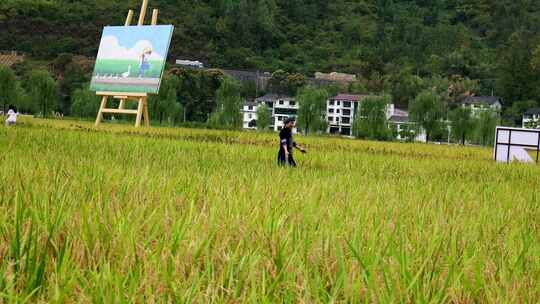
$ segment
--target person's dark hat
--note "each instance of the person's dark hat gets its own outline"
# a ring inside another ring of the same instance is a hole
[[[290,117],[286,119],[285,118],[284,123],[285,125],[292,122],[294,122],[297,120],[293,117]]]

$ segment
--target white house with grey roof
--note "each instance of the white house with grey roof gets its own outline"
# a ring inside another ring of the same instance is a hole
[[[535,107],[537,108],[532,108],[526,111],[523,115],[522,122],[522,128],[540,129],[540,107]]]
[[[392,105],[389,116],[388,121],[389,128],[393,130],[396,135],[396,140],[407,140],[406,134],[410,132],[414,133],[414,141],[426,141],[426,135],[425,131],[421,128],[417,126],[415,122],[410,121],[409,117],[409,113],[407,111],[398,109],[393,107]]]
[[[461,101],[461,106],[465,108],[469,108],[474,116],[476,116],[482,111],[491,110],[497,112],[501,112],[502,108],[502,100],[500,97],[492,96],[470,96]]]

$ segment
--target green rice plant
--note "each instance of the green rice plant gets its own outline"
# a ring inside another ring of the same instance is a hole
[[[310,154],[297,156],[300,166],[293,170],[276,166],[277,134],[166,128],[135,129],[124,124],[105,124],[95,129],[90,122],[23,119],[16,127],[0,129],[0,302],[107,303],[397,303],[535,303],[540,301],[540,226],[538,165],[494,164],[491,149],[417,144],[383,143],[332,138],[298,136],[297,141],[308,147]]]

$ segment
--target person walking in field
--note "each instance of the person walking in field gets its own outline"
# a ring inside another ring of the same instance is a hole
[[[7,118],[5,122],[6,126],[16,125],[17,117],[16,109],[13,105],[9,105],[7,114]]]
[[[281,130],[279,135],[280,139],[280,147],[278,155],[278,165],[283,166],[287,166],[296,167],[296,163],[293,156],[293,149],[295,148],[302,152],[302,153],[306,153],[306,150],[297,144],[293,139],[293,129],[295,126],[295,118],[289,118],[284,121],[284,128]]]

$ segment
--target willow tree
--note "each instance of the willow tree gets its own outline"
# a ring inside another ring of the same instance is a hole
[[[32,99],[32,103],[38,105],[40,110],[43,117],[47,117],[54,110],[57,105],[58,97],[58,88],[56,83],[48,71],[42,70],[36,70],[31,73],[29,78],[30,88],[30,98]]]
[[[242,113],[241,115],[242,100],[240,96],[241,87],[237,82],[230,78],[226,77],[223,80],[216,94],[216,111],[211,115],[210,123],[213,127],[222,128],[242,128]]]
[[[17,95],[17,81],[15,75],[12,70],[8,67],[2,66],[0,64],[0,102],[2,105],[4,113],[7,111],[7,105],[15,103]]]
[[[327,90],[315,88],[311,86],[308,86],[300,90],[297,99],[299,105],[298,116],[298,127],[306,134],[313,132],[324,132],[327,127],[327,122],[324,116],[326,112],[328,95]]]

